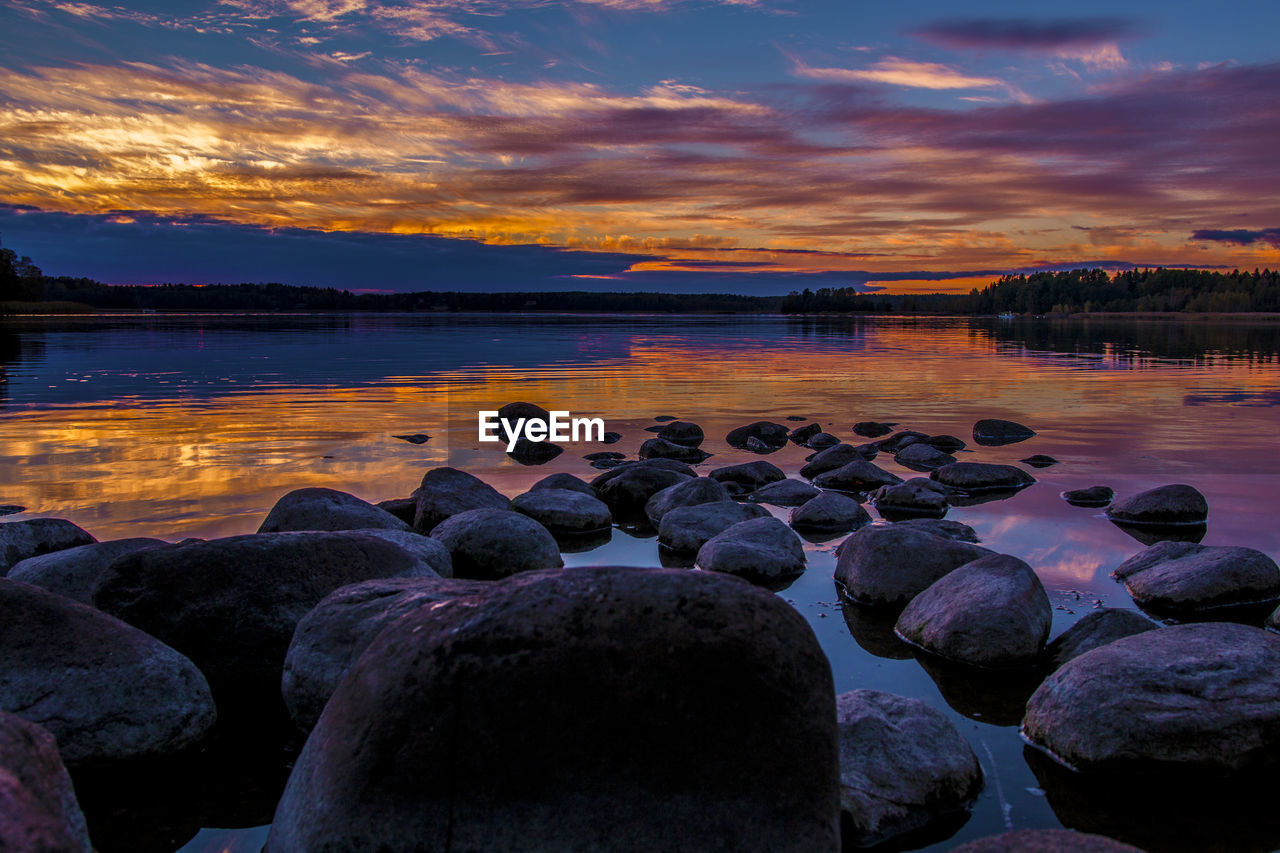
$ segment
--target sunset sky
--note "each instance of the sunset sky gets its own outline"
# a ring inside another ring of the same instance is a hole
[[[1177,264],[1250,268],[1280,265],[1280,4],[1254,2],[860,2],[833,0],[201,0],[101,5],[75,0],[0,0],[0,241],[57,275],[83,275],[115,283],[274,281],[365,289],[636,289],[778,293],[802,287],[863,284],[900,290],[965,290],[1004,271],[1052,266]]]

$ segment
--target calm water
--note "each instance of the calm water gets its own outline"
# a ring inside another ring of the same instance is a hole
[[[1040,434],[1029,442],[961,454],[964,459],[1012,463],[1033,453],[1050,454],[1061,464],[1034,472],[1039,482],[1010,499],[951,510],[949,517],[973,525],[987,547],[1018,556],[1038,569],[1055,607],[1055,635],[1097,605],[1133,606],[1108,572],[1143,546],[1092,510],[1069,507],[1057,495],[1065,489],[1106,483],[1123,495],[1168,482],[1192,483],[1209,497],[1211,515],[1206,544],[1244,544],[1280,557],[1280,452],[1280,326],[1258,322],[1158,321],[812,320],[776,318],[440,316],[355,315],[314,317],[148,317],[0,323],[0,503],[26,505],[27,514],[69,517],[99,537],[208,537],[253,532],[277,497],[300,486],[331,486],[373,501],[409,495],[429,466],[453,464],[478,474],[511,496],[552,471],[596,474],[580,456],[600,447],[576,445],[543,467],[523,467],[475,439],[474,412],[522,399],[603,419],[625,439],[609,448],[633,455],[659,414],[701,423],[713,456],[700,470],[757,458],[723,443],[728,429],[754,420],[803,415],[848,441],[856,420],[894,420],[904,428],[969,438],[976,418],[1003,417],[1027,423]],[[989,779],[970,819],[937,848],[1011,828],[1069,825],[1114,835],[1153,849],[1269,849],[1280,845],[1280,833],[1242,818],[1189,811],[1156,815],[1081,792],[1027,759],[1016,729],[1025,690],[927,670],[893,637],[890,622],[839,604],[832,578],[836,540],[808,545],[809,571],[781,594],[806,616],[830,658],[838,692],[865,686],[918,697],[946,712],[972,742]],[[255,794],[250,808],[203,783],[169,793],[160,831],[135,824],[139,835],[181,839],[166,849],[257,851],[265,835],[282,763],[217,783]],[[608,543],[586,553],[566,554],[568,564],[658,564],[655,539],[616,529]],[[791,445],[767,458],[794,476],[807,452]],[[434,437],[418,447],[391,437],[419,431]],[[882,456],[876,462],[904,477],[916,476]]]

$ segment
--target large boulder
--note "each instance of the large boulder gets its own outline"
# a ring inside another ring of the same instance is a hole
[[[900,527],[923,531],[934,535],[965,542],[976,543],[980,541],[976,531],[970,526],[958,521],[943,519],[922,517],[897,520],[893,523]]]
[[[1280,567],[1266,554],[1251,548],[1231,546],[1205,546],[1189,542],[1163,541],[1152,546],[1127,560],[1114,570],[1113,577],[1123,582],[1139,606],[1153,613],[1181,617],[1204,615],[1226,608],[1268,604],[1280,600]]]
[[[771,583],[795,577],[804,572],[806,560],[802,544],[794,532],[784,523],[773,517],[763,517],[740,522],[724,530],[705,542],[697,552],[696,564],[703,570],[736,575],[755,582]]]
[[[936,820],[965,810],[983,787],[982,769],[970,745],[945,716],[922,701],[864,688],[837,696],[842,822],[842,835],[846,849],[870,847],[906,833],[924,829]]]
[[[1203,623],[1167,627],[1122,638],[1072,659],[1047,678],[1028,701],[1023,736],[1068,766],[1083,771],[1209,774],[1273,768],[1280,759],[1280,637],[1260,629],[1232,623]]]
[[[55,518],[39,518],[0,523],[0,577],[5,576],[12,567],[22,561],[32,557],[96,542],[96,538],[68,520]]]
[[[814,484],[823,489],[832,489],[845,492],[871,492],[883,486],[901,483],[902,479],[869,461],[858,460],[849,463],[837,469],[817,475],[813,480]]]
[[[697,552],[708,540],[737,523],[755,518],[769,517],[769,512],[762,507],[752,504],[741,504],[731,501],[719,501],[708,503],[675,508],[664,514],[658,529],[658,540],[661,545],[678,552]]]
[[[974,840],[953,848],[951,853],[1142,853],[1141,849],[1112,839],[1107,836],[1067,829],[1022,829]]]
[[[485,595],[417,609],[381,632],[335,691],[299,758],[273,820],[266,850],[273,853],[331,850],[399,850],[446,843],[454,850],[683,850],[838,851],[838,770],[834,692],[828,661],[803,618],[780,598],[737,579],[711,573],[656,569],[594,568],[520,575],[499,583]]]
[[[1115,522],[1128,525],[1161,527],[1205,524],[1208,514],[1208,506],[1204,495],[1192,486],[1184,484],[1173,484],[1154,488],[1112,503],[1106,510],[1107,517]]]
[[[346,530],[379,528],[397,530],[411,530],[410,526],[386,510],[344,492],[326,488],[304,488],[289,492],[278,500],[260,526],[258,533],[315,530]]]
[[[380,631],[404,615],[427,605],[484,592],[491,584],[483,581],[424,577],[376,579],[342,587],[326,597],[299,622],[289,647],[283,668],[282,693],[292,719],[304,730],[311,730],[330,697],[349,669]]]
[[[799,531],[816,534],[832,534],[846,532],[871,523],[871,517],[858,501],[837,492],[825,491],[791,511],[789,518],[790,525]]]
[[[645,515],[655,528],[659,526],[663,517],[669,512],[677,508],[716,502],[730,501],[732,497],[729,492],[719,481],[706,477],[697,477],[679,482],[656,493],[645,504]]]
[[[973,431],[973,438],[976,443],[983,446],[1001,446],[1026,440],[1035,436],[1035,431],[1017,422],[999,419],[981,419],[974,424]]]
[[[63,760],[69,764],[163,756],[199,741],[215,721],[216,712],[206,679],[191,661],[158,640],[98,610],[21,582],[0,578],[0,708],[46,728],[56,737]]]
[[[821,493],[819,489],[798,480],[784,479],[769,484],[749,493],[746,497],[747,501],[787,507],[796,507],[806,503]]]
[[[102,573],[93,591],[94,605],[161,640],[192,660],[206,676],[221,710],[240,707],[280,709],[279,686],[285,655],[298,621],[330,592],[348,584],[379,577],[435,577],[434,564],[424,556],[441,552],[432,542],[416,534],[387,530],[254,534],[147,549],[123,556]],[[398,545],[396,538],[412,538],[410,546]]]
[[[641,514],[650,498],[664,489],[689,479],[692,475],[658,465],[661,460],[651,460],[643,463],[626,463],[599,476],[592,483],[597,495],[611,510],[615,517],[632,517]]]
[[[60,757],[54,737],[46,730],[11,714],[0,711],[0,850],[16,853],[90,853],[91,847],[83,814],[76,799],[71,780]]]
[[[1043,657],[1044,666],[1049,671],[1055,670],[1074,658],[1121,638],[1159,628],[1155,623],[1135,611],[1116,608],[1102,608],[1086,615],[1047,645]]]
[[[527,492],[512,499],[511,505],[513,510],[534,520],[553,533],[573,534],[593,532],[609,528],[612,522],[612,515],[607,505],[592,495],[569,489],[540,489]]]
[[[786,476],[782,469],[770,462],[760,460],[719,468],[711,471],[708,476],[724,484],[729,483],[736,484],[748,491],[755,491],[771,483],[783,480]]]
[[[994,553],[959,567],[946,574],[910,601],[898,619],[894,632],[903,640],[933,655],[969,666],[997,668],[1030,666],[1036,662],[1049,635],[1052,621],[1052,609],[1043,584],[1030,566],[1018,558]]]
[[[755,439],[768,447],[777,448],[787,444],[789,431],[785,425],[764,421],[759,421],[742,427],[737,428],[729,432],[726,438],[727,443],[735,447],[746,447],[750,439]]]
[[[458,513],[474,509],[509,509],[509,500],[487,484],[470,474],[452,467],[441,467],[428,470],[415,494],[416,502],[413,528],[427,535],[443,520]]]
[[[932,471],[929,477],[946,487],[965,494],[980,494],[985,492],[1018,490],[1036,482],[1034,477],[1016,466],[988,463],[966,462],[955,462]]]
[[[92,604],[92,589],[98,577],[115,559],[138,550],[167,545],[163,540],[144,538],[133,538],[102,542],[65,549],[25,559],[11,569],[7,577],[39,587],[85,604]]]
[[[563,561],[554,538],[542,524],[520,513],[503,510],[476,509],[453,515],[437,526],[431,535],[448,549],[452,558],[454,576],[477,579],[494,579],[525,571],[563,567]]]
[[[846,539],[839,550],[835,578],[850,599],[859,603],[876,606],[903,606],[940,578],[962,565],[995,553],[977,545],[940,536],[901,524],[885,526],[875,525],[862,528]]]

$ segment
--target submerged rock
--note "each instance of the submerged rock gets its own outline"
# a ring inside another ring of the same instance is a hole
[[[614,431],[606,431],[602,437],[603,444],[612,444],[616,443],[622,439],[622,434]]]
[[[856,460],[836,469],[817,475],[812,482],[820,488],[849,492],[871,492],[882,486],[901,483],[901,478],[865,460]]]
[[[14,565],[29,558],[57,551],[94,543],[97,539],[69,520],[54,518],[40,518],[0,523],[0,576],[5,576]]]
[[[431,436],[424,433],[416,433],[414,434],[404,434],[394,435],[391,437],[416,445],[424,444],[429,441]]]
[[[1105,507],[1114,499],[1114,492],[1110,487],[1101,485],[1094,486],[1080,489],[1063,491],[1059,495],[1069,504],[1082,507]]]
[[[433,468],[425,474],[419,488],[415,491],[416,505],[413,527],[421,533],[428,534],[444,519],[461,512],[474,509],[509,509],[509,500],[487,484],[470,474],[451,467]]]
[[[1165,541],[1156,544],[1125,561],[1111,575],[1123,582],[1137,604],[1144,609],[1166,615],[1183,617],[1203,615],[1219,609],[1262,604],[1280,600],[1280,567],[1266,554],[1251,548],[1224,546],[1205,546],[1193,543]]]
[[[772,463],[761,460],[719,468],[711,471],[708,476],[722,483],[735,483],[744,487],[751,492],[771,483],[783,480],[786,476],[782,469]]]
[[[60,757],[54,737],[43,728],[0,710],[0,849],[14,853],[92,853],[83,813],[77,801],[70,777]]]
[[[895,424],[870,421],[864,421],[853,424],[852,431],[857,435],[868,438],[878,438],[889,434]]]
[[[613,521],[609,508],[592,494],[587,494],[571,489],[537,489],[518,496],[512,500],[511,505],[513,510],[534,520],[553,533],[565,533],[574,534],[592,532],[608,528]]]
[[[913,478],[903,483],[883,486],[870,495],[870,502],[884,515],[888,514],[942,517],[948,510],[948,498],[946,490],[934,481],[924,478]]]
[[[1035,478],[1024,470],[1010,465],[970,462],[956,462],[937,469],[930,474],[931,478],[949,488],[967,494],[979,494],[985,492],[1018,490],[1036,482]]]
[[[1046,468],[1058,464],[1058,460],[1051,456],[1043,454],[1037,454],[1020,460],[1022,463],[1027,464],[1035,468]]]
[[[983,446],[1001,446],[1023,441],[1036,436],[1035,431],[1019,423],[1011,421],[998,419],[981,419],[974,424],[973,431],[973,438],[976,443]]]
[[[545,464],[559,456],[564,451],[563,447],[548,440],[534,441],[524,437],[519,437],[516,442],[513,449],[507,452],[508,457],[519,464],[530,467]]]
[[[695,423],[680,421],[672,421],[664,426],[658,434],[659,438],[676,444],[694,448],[700,447],[704,440],[705,436],[701,427]]]
[[[777,506],[792,507],[802,505],[820,494],[820,490],[806,483],[797,480],[785,479],[768,484],[748,494],[745,499],[752,502],[769,504]]]
[[[715,502],[674,508],[663,515],[658,530],[659,543],[675,551],[696,552],[710,539],[719,533],[742,521],[769,516],[768,510],[753,504],[742,504],[732,501]]]
[[[803,532],[824,533],[836,534],[849,531],[871,523],[870,515],[856,500],[837,492],[821,492],[815,497],[790,512],[789,521],[792,527]]]
[[[815,450],[820,450],[841,444],[841,442],[839,438],[829,433],[821,432],[808,439],[807,446]]]
[[[7,576],[10,580],[22,581],[84,604],[92,605],[92,589],[100,574],[116,559],[126,554],[146,548],[168,545],[163,539],[135,538],[102,542],[65,549],[26,559],[14,566]]]
[[[637,455],[642,459],[660,458],[676,460],[689,463],[698,463],[703,461],[711,455],[696,446],[673,442],[660,437],[645,440],[641,445]]]
[[[930,437],[926,433],[910,430],[902,430],[887,438],[878,441],[874,443],[879,450],[889,453],[896,454],[910,445],[923,442]]]
[[[1204,524],[1207,520],[1208,508],[1206,498],[1192,486],[1184,484],[1174,484],[1154,488],[1122,500],[1116,501],[1107,509],[1107,515],[1112,521],[1128,525],[1161,527]]]
[[[347,493],[327,488],[304,488],[289,492],[278,500],[258,529],[259,533],[314,530],[344,530],[381,528],[396,530],[411,530],[410,526],[385,510]]]
[[[994,553],[977,545],[939,536],[902,524],[867,526],[853,533],[840,547],[835,576],[849,598],[860,603],[877,606],[904,605],[946,574],[965,564]]]
[[[1046,646],[1043,658],[1046,670],[1056,670],[1069,661],[1087,652],[1124,637],[1155,629],[1160,627],[1137,612],[1118,608],[1105,608],[1089,613]]]
[[[797,445],[806,446],[811,438],[821,433],[822,431],[821,425],[815,422],[792,430],[788,435],[788,440]]]
[[[895,454],[895,462],[910,469],[918,471],[931,471],[957,461],[955,457],[925,442],[921,441],[910,444],[904,447]]]
[[[760,421],[734,429],[726,436],[726,442],[732,446],[739,447],[746,447],[749,440],[753,438],[771,448],[778,448],[783,446],[787,443],[789,431],[785,425],[764,421]]]
[[[847,444],[839,444],[832,447],[824,449],[812,457],[806,465],[801,468],[800,473],[802,477],[812,480],[821,474],[835,470],[855,461],[865,461],[867,457],[859,449]]]
[[[719,481],[706,477],[697,477],[679,482],[656,493],[646,503],[644,509],[646,517],[655,528],[659,527],[662,519],[668,512],[679,507],[694,506],[709,503],[731,501],[732,497],[729,492]]]
[[[805,571],[805,556],[801,542],[786,524],[773,517],[761,517],[734,524],[705,542],[697,552],[696,564],[704,570],[736,575],[752,581],[769,583],[797,576]]]
[[[944,452],[951,453],[965,449],[966,443],[954,436],[943,434],[941,435],[935,435],[924,439],[924,443]]]
[[[506,510],[479,509],[466,511],[450,517],[436,527],[431,536],[445,546],[451,555],[454,577],[478,579],[495,579],[526,571],[563,567],[563,561],[554,538],[542,524],[520,513]]]

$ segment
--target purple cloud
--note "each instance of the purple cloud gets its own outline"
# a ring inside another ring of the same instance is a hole
[[[1238,229],[1231,230],[1203,229],[1196,230],[1192,236],[1192,240],[1219,242],[1237,245],[1246,246],[1261,242],[1280,248],[1280,227],[1256,230]]]
[[[1142,29],[1131,18],[1102,18],[1044,19],[952,19],[940,21],[910,33],[921,39],[953,49],[1033,51],[1056,51],[1086,48],[1140,35]]]

